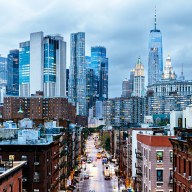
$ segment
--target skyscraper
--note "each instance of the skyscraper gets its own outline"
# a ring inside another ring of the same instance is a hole
[[[134,81],[134,96],[140,97],[144,96],[145,89],[144,85],[145,85],[144,67],[144,66],[141,62],[140,57],[139,57],[137,62],[135,66]]]
[[[7,73],[8,75],[7,66],[7,58],[3,57],[0,56],[0,87],[6,87],[7,85]]]
[[[94,46],[96,47],[91,47],[91,61],[90,68],[94,70],[95,72],[97,84],[97,96],[96,94],[97,100],[98,100],[102,101],[108,99],[108,58],[106,58],[106,48],[101,46]]]
[[[161,76],[163,72],[163,59],[162,42],[162,34],[160,30],[156,28],[157,23],[156,22],[156,9],[155,11],[155,16],[154,29],[150,30],[149,41],[149,48],[148,65],[148,85],[151,85],[155,83],[160,80],[161,80]]]
[[[79,32],[77,33],[73,33],[71,34],[70,45],[70,62],[69,81],[69,90],[68,95],[69,101],[73,103],[76,106],[77,110],[77,115],[87,116],[87,109],[86,90],[86,73],[85,54],[85,33],[83,32]]]
[[[29,96],[36,93],[36,91],[44,91],[44,96],[48,97],[59,96],[65,96],[65,91],[66,87],[65,83],[66,67],[66,44],[63,39],[60,35],[49,35],[44,37],[42,32],[30,33],[30,41],[20,43],[19,60],[19,96]]]
[[[10,50],[10,51],[7,58],[8,77],[7,80],[7,89],[6,91],[7,95],[11,95],[18,96],[19,94],[19,50],[17,49],[13,50]]]
[[[130,96],[129,93],[129,80],[126,78],[125,78],[122,83],[122,93],[121,97],[129,97]]]
[[[68,88],[69,74],[69,69],[66,69],[66,96],[68,96]]]

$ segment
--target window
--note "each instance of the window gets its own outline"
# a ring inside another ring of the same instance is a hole
[[[192,162],[190,160],[189,162],[189,170],[188,168],[189,172],[189,176],[192,176]]]
[[[173,183],[173,170],[170,170],[170,172],[169,183]]]
[[[149,182],[151,180],[150,176],[151,172],[151,169],[149,169]]]
[[[14,155],[9,155],[9,159],[10,161],[13,160],[14,162]]]
[[[173,151],[170,151],[170,162],[173,162]]]
[[[40,156],[39,155],[35,155],[34,160],[34,164],[39,164],[40,160]]]
[[[183,161],[184,165],[184,173],[186,173],[186,159],[183,159],[184,163]]]
[[[157,172],[157,179],[156,177],[157,181],[158,182],[163,182],[163,170],[157,170],[156,174]]]
[[[22,155],[21,158],[22,161],[27,161],[27,156],[26,155]]]
[[[39,172],[34,172],[33,181],[35,182],[39,182],[40,181],[40,177]]]
[[[157,151],[156,154],[156,159],[157,163],[159,163],[163,162],[163,151]]]

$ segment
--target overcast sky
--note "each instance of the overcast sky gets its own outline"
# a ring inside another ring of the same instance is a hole
[[[192,67],[192,4],[192,0],[175,0],[171,1],[153,0],[34,0],[30,1],[26,0],[10,0],[8,1],[0,0],[0,21],[1,25],[0,36],[0,52],[2,56],[7,56],[8,51],[12,49],[19,48],[19,42],[29,40],[29,35],[31,32],[44,31],[45,35],[58,33],[62,35],[67,43],[67,66],[69,66],[69,55],[70,33],[79,32],[81,31],[86,33],[86,55],[90,55],[90,47],[98,45],[105,46],[107,50],[107,55],[109,59],[109,97],[117,97],[121,95],[121,89],[122,81],[125,77],[129,77],[130,70],[135,66],[138,56],[140,56],[141,60],[145,67],[146,74],[147,76],[148,41],[150,28],[152,30],[154,23],[154,10],[156,5],[157,11],[157,28],[160,29],[163,35],[163,50],[164,64],[167,55],[170,54],[175,72],[180,76],[182,63],[184,67],[184,74],[187,79],[192,79]]]

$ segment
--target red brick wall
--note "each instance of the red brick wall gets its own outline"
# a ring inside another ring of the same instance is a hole
[[[15,192],[22,192],[22,180],[21,182],[22,175],[22,171],[21,168],[18,172],[13,175],[9,175],[11,176],[7,177],[7,180],[3,181],[3,182],[0,186],[0,191],[3,192],[4,189],[7,189],[8,192],[11,191],[11,184],[12,186],[12,191]],[[20,179],[21,185],[19,182]],[[20,189],[19,187],[20,184]]]

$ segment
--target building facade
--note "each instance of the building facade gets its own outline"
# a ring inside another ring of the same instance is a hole
[[[138,191],[150,192],[161,191],[173,191],[173,168],[172,170],[173,162],[173,153],[172,146],[169,140],[170,136],[147,135],[138,134],[137,137],[137,146],[136,155],[137,161],[135,167],[136,165],[136,172],[137,176],[135,188],[134,189]]]
[[[148,85],[152,85],[153,84],[161,79],[161,76],[163,72],[163,57],[162,40],[162,34],[160,30],[156,28],[157,23],[156,22],[156,9],[155,12],[155,16],[154,29],[150,30],[149,41],[149,48],[148,65]]]
[[[170,56],[168,56],[166,60],[166,63],[164,68],[164,72],[162,73],[162,77],[161,81],[157,81],[157,82],[148,86],[148,93],[152,93],[147,96],[148,115],[157,114],[169,114],[170,111],[175,110],[182,110],[191,103],[192,95],[192,81],[190,80],[184,80],[183,72],[182,74],[182,78],[178,79],[173,69]]]
[[[71,34],[70,47],[70,63],[69,82],[69,90],[68,95],[69,101],[75,105],[77,109],[77,115],[87,116],[87,109],[86,90],[86,72],[85,53],[85,33],[83,32],[79,32],[77,33],[73,33]]]
[[[76,111],[75,106],[68,102],[67,98],[59,97],[45,97],[41,96],[21,97],[16,97],[12,96],[14,97],[6,97],[4,98],[4,102],[3,119],[15,119],[28,118],[39,121],[44,120],[54,119],[59,120],[59,119],[64,120],[68,119],[73,123],[75,123],[76,115]]]
[[[36,93],[36,91],[43,91],[45,96],[49,97],[58,96],[65,96],[66,87],[65,83],[66,77],[66,44],[63,39],[60,35],[49,35],[44,37],[43,32],[30,33],[30,41],[20,43],[19,58],[19,95],[28,97]]]
[[[10,51],[7,57],[7,68],[9,72],[8,74],[7,83],[7,87],[6,94],[9,95],[13,95],[18,96],[19,94],[19,50],[15,49],[16,50],[10,50]]]
[[[145,105],[144,98],[138,97],[132,97],[128,98],[117,98],[109,99],[103,103],[104,107],[104,118],[106,125],[117,126],[125,126],[129,124],[129,123],[136,124],[142,123],[144,121],[145,109]]]
[[[174,169],[173,176],[173,191],[176,192],[191,192],[192,190],[192,129],[188,129],[180,127],[175,127],[177,138],[173,139],[170,139],[171,142],[173,146],[173,171]]]

